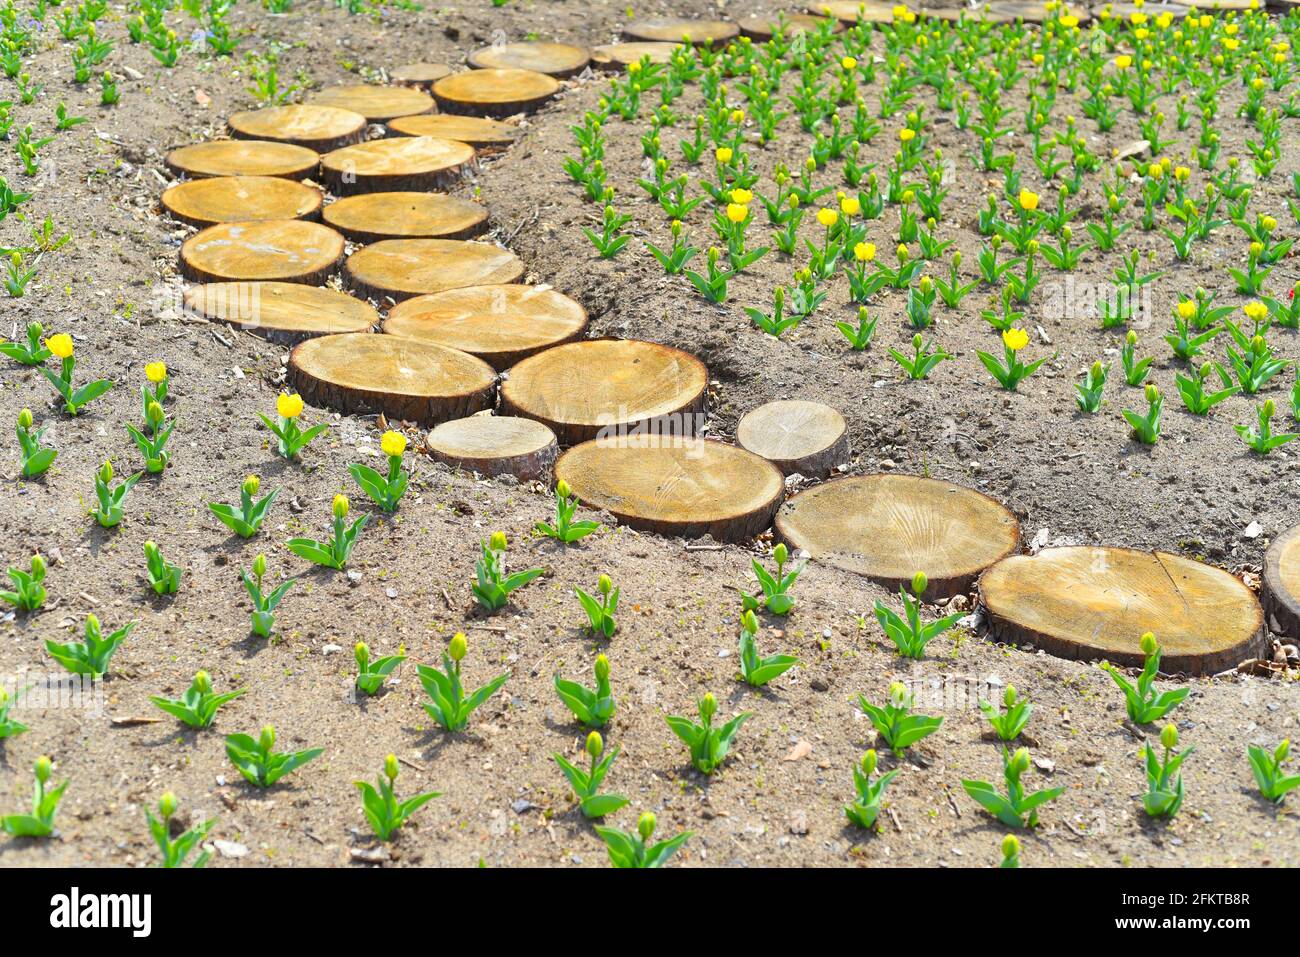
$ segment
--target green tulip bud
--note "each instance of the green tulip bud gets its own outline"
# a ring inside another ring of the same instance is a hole
[[[707,722],[716,714],[717,708],[716,698],[710,692],[705,694],[699,702],[698,707],[699,712],[703,720]]]
[[[500,531],[495,531],[491,536],[489,542],[489,547],[492,551],[501,552],[506,550],[508,544],[507,539],[504,533]]]
[[[598,682],[603,682],[608,680],[611,668],[609,661],[606,655],[602,653],[597,656],[594,667],[594,672]]]
[[[555,490],[558,497],[564,499],[568,499],[571,494],[571,489],[566,480],[561,479],[557,484]]]
[[[773,552],[773,557],[777,564],[784,564],[787,562],[789,555],[787,546],[783,542],[777,544]]]
[[[1165,726],[1160,735],[1160,740],[1163,747],[1167,750],[1172,750],[1177,746],[1179,738],[1178,732],[1176,726],[1171,723]]]
[[[389,778],[390,782],[396,779],[399,773],[399,766],[398,761],[395,755],[391,753],[386,756],[384,769],[385,775]]]
[[[150,401],[147,407],[147,416],[150,423],[154,425],[160,424],[163,420],[164,414],[162,407],[157,401]]]
[[[250,496],[256,495],[260,488],[260,478],[256,475],[248,475],[241,486],[242,490]]]
[[[365,642],[357,642],[354,647],[354,657],[359,667],[364,670],[368,666],[370,654],[368,646]]]
[[[1016,836],[1012,834],[1008,834],[1003,840],[1001,848],[1004,859],[1013,859],[1019,856],[1021,848],[1020,842]]]
[[[639,817],[637,827],[639,835],[643,841],[648,841],[654,833],[656,826],[656,819],[654,813],[646,811]]]
[[[30,567],[33,578],[38,580],[44,577],[46,570],[46,563],[41,555],[35,554],[32,558]]]
[[[176,813],[178,805],[178,801],[175,795],[171,791],[163,792],[158,805],[158,810],[163,818],[169,818]]]
[[[1270,420],[1274,417],[1275,411],[1275,402],[1272,398],[1265,400],[1263,407],[1263,419]]]
[[[870,749],[862,756],[861,763],[861,769],[864,776],[869,778],[873,773],[876,768],[878,759],[875,749]]]
[[[194,674],[193,683],[196,690],[201,694],[208,694],[212,688],[211,680],[209,674],[204,670],[200,670]]]
[[[450,658],[455,662],[461,661],[467,655],[467,639],[463,632],[459,632],[454,635],[449,644],[448,653]]]
[[[333,499],[332,510],[333,514],[336,519],[342,519],[346,517],[350,508],[348,498],[344,495],[340,494],[336,494]]]
[[[593,761],[597,760],[604,751],[604,745],[602,737],[598,732],[593,730],[588,734],[585,744],[585,749],[587,753]]]
[[[36,761],[34,767],[35,776],[42,785],[49,780],[52,768],[52,764],[51,760],[48,756],[42,755]]]
[[[1158,388],[1153,384],[1147,384],[1145,391],[1145,397],[1149,404],[1153,404],[1161,397]]]
[[[1009,684],[1004,693],[1003,699],[1006,707],[1010,708],[1015,704],[1017,695],[1015,687]]]
[[[114,473],[110,460],[105,460],[99,471],[98,476],[103,483],[107,484],[112,481]]]
[[[598,580],[598,590],[601,595],[609,595],[613,588],[611,578],[606,574],[602,574]]]
[[[261,730],[259,738],[259,744],[264,750],[269,751],[274,747],[276,736],[273,725],[267,724]]]
[[[1022,747],[1015,752],[1011,760],[1011,768],[1018,774],[1022,774],[1027,771],[1030,765],[1030,757],[1028,749]]]
[[[1153,633],[1148,631],[1141,636],[1140,643],[1140,647],[1143,653],[1148,657],[1154,655],[1158,650],[1158,644],[1156,638]]]
[[[25,408],[20,411],[18,419],[18,424],[21,428],[26,429],[32,428],[33,422],[33,416],[30,409]]]

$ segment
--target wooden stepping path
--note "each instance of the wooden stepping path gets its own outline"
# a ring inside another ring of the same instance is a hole
[[[321,159],[321,177],[335,195],[395,191],[431,191],[453,184],[461,177],[463,171],[474,159],[474,149],[466,143],[424,136],[418,137],[396,137],[360,143],[327,153]]]
[[[503,413],[526,416],[544,422],[555,432],[561,444],[566,446],[608,434],[608,429],[624,433],[646,426],[663,434],[694,435],[696,414],[705,412],[708,378],[704,364],[684,351],[645,341],[604,339],[569,343],[538,353],[513,366],[501,392]]]
[[[911,581],[916,571],[926,572],[930,583],[925,597],[933,602],[968,592],[982,570],[1015,551],[1019,542],[1019,525],[1013,514],[995,500],[979,492],[942,481],[907,475],[878,474],[836,479],[800,492],[784,504],[776,518],[777,534],[795,548],[803,549],[815,560],[864,576],[893,590]]]
[[[220,140],[180,147],[169,152],[164,159],[165,164],[173,173],[194,178],[218,176],[273,176],[300,180],[314,173],[319,163],[317,152],[298,145],[266,141],[238,140]]]
[[[643,19],[627,24],[621,32],[626,36],[636,41],[683,43],[717,46],[723,44],[739,35],[740,30],[737,24],[723,21],[664,17]]]
[[[598,440],[581,443],[562,455],[556,465],[556,478],[566,481],[580,501],[592,508],[607,511],[629,526],[666,535],[693,538],[709,535],[723,543],[751,538],[767,528],[785,490],[782,475],[770,462],[741,449],[712,440],[661,435],[639,434],[615,441]]]
[[[1266,554],[1262,579],[1261,600],[1272,630],[1293,639],[1300,639],[1300,526],[1290,530],[1274,541]]]
[[[203,227],[223,222],[281,219],[316,218],[321,209],[322,197],[320,191],[297,181],[277,177],[241,176],[201,178],[172,185],[162,192],[161,204],[173,217],[188,224]]]
[[[232,135],[239,138],[297,144],[321,153],[361,141],[366,133],[367,121],[363,115],[350,110],[316,104],[289,104],[231,114],[228,123]]]
[[[558,78],[570,77],[581,72],[590,61],[590,52],[587,48],[562,43],[534,41],[501,44],[484,47],[470,53],[466,61],[475,69],[521,69],[542,73]]]
[[[197,282],[276,280],[320,285],[334,270],[344,253],[344,239],[338,232],[320,224],[301,220],[267,220],[263,221],[223,223],[208,227],[185,241],[180,250],[181,273],[187,279]]]
[[[484,206],[459,198],[437,193],[400,191],[367,193],[343,198],[325,207],[321,215],[325,223],[338,230],[353,243],[368,243],[391,238],[463,238],[476,235],[486,228],[488,213]]]
[[[988,569],[979,580],[990,632],[998,640],[1031,645],[1063,658],[1087,660],[1101,658],[1126,666],[1140,666],[1144,659],[1138,643],[1145,632],[1154,632],[1163,650],[1162,670],[1200,675],[1221,672],[1260,652],[1263,646],[1262,609],[1247,586],[1227,572],[1177,555],[1120,548],[1077,546],[1045,549],[1034,556],[1011,556]]]
[[[783,23],[779,17],[754,16],[743,19],[738,24],[741,34],[761,42],[768,42]],[[792,37],[800,33],[811,32],[819,28],[826,19],[825,15],[815,15],[811,13],[794,13],[785,15],[784,25],[786,37]],[[831,32],[838,33],[844,30],[844,22],[836,18]]]
[[[458,240],[424,239],[393,239],[374,243],[355,252],[346,261],[345,268],[349,285],[360,294],[378,299],[387,296],[396,301],[467,286],[516,282],[523,276],[524,264],[510,251],[491,244]]]
[[[508,147],[523,134],[521,129],[512,124],[488,118],[463,116],[452,114],[425,114],[416,116],[397,118],[386,125],[391,132],[406,136],[427,136],[464,142],[479,150]]]
[[[592,62],[595,67],[609,70],[622,71],[631,63],[639,62],[646,57],[654,64],[668,64],[679,44],[664,42],[623,42],[594,47],[592,51]]]
[[[507,369],[522,359],[553,346],[580,338],[587,327],[588,316],[580,304],[546,286],[529,286],[517,284],[495,284],[466,287],[405,300],[391,309],[383,326],[384,333],[433,342],[475,355],[499,370]]]
[[[781,400],[767,403],[746,414],[737,425],[736,440],[738,445],[772,462],[786,475],[799,474],[809,478],[825,478],[835,467],[848,461],[849,447],[846,425],[843,417],[837,410],[820,403],[802,400]]]
[[[432,88],[433,95],[441,109],[447,112],[500,117],[537,109],[558,92],[559,84],[555,78],[535,71],[518,69],[478,69],[450,75],[436,82]]]
[[[306,401],[318,406],[331,408],[346,414],[383,412],[390,420],[405,420],[429,425],[474,414],[492,407],[496,374],[486,363],[459,351],[399,337],[367,334],[344,334],[310,338],[294,347],[289,359],[288,378]]]
[[[546,426],[532,419],[482,414],[441,423],[428,434],[426,445],[432,458],[453,467],[476,472],[485,476],[510,474],[524,480],[538,479],[548,483],[558,451],[556,437]]]
[[[436,81],[452,73],[453,69],[449,64],[434,62],[417,62],[399,67],[393,70],[390,75],[394,83],[405,86],[411,86],[427,89]]]
[[[183,301],[187,311],[210,320],[218,320],[278,343],[292,344],[312,336],[346,333],[366,333],[379,324],[379,313],[366,302],[330,288],[283,282],[224,282],[198,285],[186,290]]]
[[[383,86],[362,84],[327,88],[313,95],[308,103],[334,107],[362,115],[369,122],[381,123],[402,116],[424,113],[430,111],[434,104],[432,98],[424,91],[406,86]]]

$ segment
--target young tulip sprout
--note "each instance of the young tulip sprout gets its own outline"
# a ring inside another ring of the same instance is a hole
[[[898,769],[893,769],[873,780],[873,776],[877,765],[877,754],[873,748],[864,754],[859,765],[854,767],[853,774],[857,796],[854,802],[844,807],[845,815],[852,823],[865,830],[871,830],[875,825],[881,806],[881,799],[885,790],[894,777],[898,774]]]
[[[183,572],[181,568],[167,562],[156,543],[148,540],[144,546],[147,566],[146,570],[149,583],[154,593],[160,596],[177,594]]]
[[[323,423],[302,431],[296,422],[304,408],[304,402],[298,394],[280,393],[276,403],[277,418],[274,422],[264,414],[258,413],[259,417],[276,438],[278,454],[289,460],[296,459],[301,451],[318,436],[326,431],[327,425]]]
[[[471,590],[481,606],[488,611],[496,611],[508,603],[510,593],[541,575],[545,569],[537,568],[507,575],[505,560],[507,541],[505,533],[493,532],[488,541],[481,543],[481,555],[476,564],[476,580],[471,586]]]
[[[1004,741],[1013,741],[1021,734],[1028,723],[1034,707],[1027,698],[1018,697],[1015,687],[1008,685],[1003,696],[1004,712],[999,712],[997,706],[987,701],[979,701],[978,706],[992,727],[997,739]]]
[[[1272,753],[1256,745],[1248,745],[1247,749],[1249,761],[1261,795],[1276,804],[1281,806],[1288,791],[1300,786],[1300,775],[1286,775],[1282,767],[1289,757],[1290,743],[1289,739],[1283,739]]]
[[[46,652],[70,673],[98,678],[102,678],[108,669],[111,658],[136,625],[132,622],[105,636],[97,616],[89,614],[86,619],[83,642],[58,643],[48,638],[45,643]]]
[[[1257,414],[1257,425],[1246,426],[1238,425],[1233,427],[1248,447],[1257,454],[1266,455],[1274,449],[1300,437],[1300,433],[1273,433],[1272,422],[1276,409],[1274,400],[1270,398],[1259,406]]]
[[[167,424],[165,412],[160,402],[151,400],[147,402],[145,409],[145,429],[139,429],[129,423],[124,424],[146,462],[146,470],[152,474],[162,473],[170,460],[171,453],[166,450],[166,445],[174,430],[176,423]]]
[[[648,844],[656,828],[657,822],[654,813],[644,812],[638,820],[637,833],[632,834],[617,828],[596,826],[596,830],[606,845],[611,865],[617,868],[660,868],[694,833],[687,831],[672,838],[652,845]]]
[[[1107,368],[1097,361],[1090,367],[1083,383],[1076,383],[1076,402],[1080,410],[1088,414],[1096,413],[1101,407],[1107,376]]]
[[[921,599],[928,586],[928,579],[925,573],[918,571],[913,576],[910,596],[905,586],[900,586],[899,593],[905,612],[905,618],[900,616],[878,600],[875,605],[875,614],[883,630],[903,657],[919,659],[924,657],[926,644],[948,630],[963,617],[961,613],[950,614],[927,625],[922,623],[920,617]]]
[[[724,762],[735,735],[743,723],[752,716],[752,712],[743,712],[720,727],[713,727],[713,719],[717,711],[717,703],[712,693],[707,693],[696,703],[701,722],[697,723],[686,717],[668,715],[665,719],[670,728],[689,748],[692,764],[701,773],[710,774]]]
[[[1176,815],[1184,800],[1184,787],[1179,769],[1184,759],[1194,752],[1194,747],[1189,747],[1180,752],[1175,752],[1179,739],[1177,728],[1172,724],[1167,724],[1160,734],[1160,742],[1164,752],[1162,758],[1157,758],[1156,752],[1149,743],[1144,746],[1145,762],[1149,789],[1143,798],[1143,806],[1148,816],[1171,819]]]
[[[251,538],[260,528],[271,505],[279,490],[275,489],[260,499],[256,497],[260,489],[260,478],[255,475],[248,475],[240,486],[240,504],[238,508],[224,503],[208,503],[209,510],[224,524],[243,539]]]
[[[0,353],[25,366],[40,366],[53,354],[42,341],[43,328],[39,322],[30,322],[26,328],[26,342],[6,341],[0,344]],[[0,179],[0,219],[4,218],[2,205],[5,187]]]
[[[977,354],[983,364],[1004,389],[1015,392],[1019,383],[1033,374],[1052,356],[1046,356],[1027,364],[1020,360],[1019,354],[1029,343],[1029,335],[1020,328],[1008,328],[1001,333],[1004,344],[1005,363],[988,353],[977,350]]]
[[[62,333],[51,336],[44,342],[49,354],[61,360],[60,370],[57,374],[41,365],[40,370],[63,400],[64,410],[71,416],[76,416],[86,405],[112,388],[112,380],[96,380],[78,388],[73,387],[73,377],[76,363],[73,340],[69,334]]]
[[[596,657],[594,668],[596,685],[594,690],[575,682],[562,679],[557,675],[554,680],[556,692],[566,706],[582,724],[594,728],[604,727],[615,713],[616,705],[609,680],[610,666],[608,659],[603,653]]]
[[[888,703],[882,707],[870,704],[862,694],[857,697],[859,705],[883,740],[897,757],[901,757],[906,748],[936,731],[943,722],[943,718],[911,714],[913,696],[901,682],[894,681],[890,686]]]
[[[789,573],[784,570],[789,558],[788,547],[783,543],[778,543],[773,551],[773,558],[776,563],[776,573],[770,573],[755,559],[751,561],[752,570],[761,587],[762,596],[744,594],[743,604],[747,611],[764,606],[770,613],[780,616],[788,614],[794,606],[795,599],[788,593],[804,568],[804,562],[797,563]]]
[[[463,633],[457,633],[451,640],[443,656],[443,671],[424,665],[417,665],[417,674],[430,701],[423,703],[426,712],[447,732],[459,732],[466,727],[470,715],[497,692],[511,676],[508,670],[465,697],[461,676],[461,662],[467,654],[467,639]]]
[[[397,654],[371,659],[369,645],[359,641],[354,648],[354,657],[359,670],[355,683],[356,687],[367,695],[373,696],[382,688],[386,679],[406,658],[404,646],[400,646]]]
[[[618,794],[599,794],[600,786],[620,751],[617,746],[606,753],[602,736],[593,729],[586,738],[585,749],[590,761],[589,770],[584,771],[576,766],[559,753],[553,753],[553,758],[569,782],[584,816],[591,819],[600,818],[613,813],[629,803],[628,799]]]
[[[383,842],[388,842],[396,831],[402,827],[415,811],[431,800],[441,796],[441,792],[425,792],[400,801],[396,798],[394,787],[399,771],[399,763],[394,754],[388,754],[383,771],[376,779],[376,786],[360,780],[353,782],[361,794],[363,811],[375,834]]]
[[[1021,847],[1019,839],[1013,834],[1009,834],[1004,837],[1001,847],[1002,860],[999,866],[1004,869],[1015,869],[1020,867],[1020,857]]]
[[[20,451],[21,475],[25,478],[36,478],[48,470],[58,454],[57,450],[42,446],[42,438],[48,427],[33,429],[34,419],[30,409],[22,409],[19,414],[16,426],[16,432]]]
[[[227,757],[248,782],[259,788],[269,788],[285,776],[318,757],[324,752],[324,748],[314,748],[296,752],[278,753],[273,751],[276,739],[274,727],[269,724],[263,727],[257,739],[245,734],[233,734],[226,737]]]
[[[540,534],[567,544],[575,542],[595,532],[599,527],[599,523],[587,520],[573,521],[573,516],[577,507],[577,499],[572,496],[570,486],[562,478],[555,487],[555,524],[537,522],[534,529]]]
[[[110,460],[106,460],[95,475],[96,504],[88,511],[103,528],[111,528],[119,525],[124,516],[124,501],[143,473],[138,472],[128,477],[116,486],[112,485],[114,473]]]
[[[47,786],[52,770],[52,763],[49,757],[41,756],[36,760],[34,768],[35,782],[30,814],[17,814],[0,817],[0,829],[11,836],[37,838],[50,837],[54,832],[54,818],[58,805],[69,782],[65,780],[62,784],[47,790]]]
[[[741,616],[741,631],[739,641],[739,654],[743,679],[753,687],[761,687],[801,662],[796,656],[780,654],[763,657],[759,655],[755,640],[760,626],[752,609],[745,609]]]
[[[18,721],[10,716],[10,711],[16,703],[29,688],[20,688],[12,695],[4,688],[0,686],[0,741],[28,731],[28,726]]]
[[[593,634],[608,640],[613,637],[617,626],[614,615],[617,610],[620,589],[613,586],[608,575],[602,574],[598,580],[597,596],[593,596],[575,586],[574,590],[587,616],[590,629]]]
[[[407,446],[407,439],[402,433],[390,430],[385,432],[381,439],[381,449],[388,459],[388,473],[384,475],[362,464],[348,465],[349,471],[363,490],[385,512],[394,512],[406,490],[409,478],[408,473],[402,470],[402,458]]]
[[[7,573],[14,585],[15,591],[0,591],[0,599],[13,605],[20,611],[29,612],[39,609],[45,601],[47,593],[43,583],[46,573],[46,563],[43,557],[38,554],[32,557],[29,571],[25,572],[20,569],[11,567],[7,569]]]
[[[177,810],[179,802],[174,794],[168,790],[161,797],[157,805],[158,815],[157,819],[146,807],[145,814],[152,835],[162,855],[161,867],[169,869],[183,867],[190,854],[206,837],[216,822],[215,817],[182,832],[174,839],[171,835],[171,821]],[[192,868],[203,868],[211,856],[208,851],[201,851],[191,864]]]
[[[1010,827],[1027,828],[1036,826],[1038,822],[1038,808],[1060,796],[1065,790],[1064,786],[1027,793],[1020,781],[1021,776],[1029,769],[1031,762],[1028,750],[1022,747],[1010,756],[1005,745],[1002,750],[1006,796],[997,793],[993,785],[983,781],[963,779],[962,783],[969,796],[1000,821]]]
[[[1163,402],[1163,396],[1154,384],[1148,384],[1145,389],[1145,397],[1148,403],[1148,411],[1144,416],[1126,409],[1122,410],[1123,416],[1130,426],[1135,439],[1146,445],[1154,445],[1161,436],[1161,413]]]
[[[1124,694],[1128,716],[1136,725],[1146,725],[1161,719],[1189,695],[1190,688],[1173,689],[1157,694],[1153,684],[1159,669],[1162,652],[1153,633],[1147,632],[1141,637],[1139,646],[1145,657],[1144,666],[1135,685],[1131,683],[1112,665],[1104,661],[1100,664]]]
[[[360,532],[365,526],[370,516],[364,514],[350,525],[345,521],[350,509],[349,501],[345,495],[337,494],[333,498],[332,509],[334,522],[332,538],[323,541],[302,537],[296,537],[286,541],[286,546],[292,553],[322,566],[339,570],[344,569]]]
[[[173,716],[191,728],[205,728],[211,726],[220,707],[246,694],[246,688],[223,693],[215,693],[212,688],[211,679],[207,672],[201,670],[196,672],[190,685],[181,698],[173,699],[160,696],[151,696],[150,700],[156,707]]]

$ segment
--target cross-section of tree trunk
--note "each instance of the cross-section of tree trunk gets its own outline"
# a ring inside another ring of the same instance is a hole
[[[517,125],[484,117],[463,116],[443,113],[397,118],[386,125],[390,131],[403,136],[427,136],[464,142],[479,150],[504,148],[517,140],[523,134]]]
[[[384,86],[363,84],[326,88],[315,94],[308,100],[312,104],[330,106],[351,111],[361,115],[371,122],[382,123],[397,117],[428,112],[433,108],[433,100],[428,94],[421,90],[407,86]]]
[[[407,137],[403,136],[365,142],[335,150],[321,157],[321,177],[335,195],[390,191],[431,191],[454,184],[474,158],[474,148],[461,142],[430,137]]]
[[[523,274],[523,263],[510,251],[488,243],[457,240],[427,239],[393,239],[374,243],[355,252],[346,260],[345,269],[351,287],[362,294],[376,298],[389,297],[395,301],[467,286],[516,282]]]
[[[539,108],[559,90],[559,83],[553,77],[530,70],[512,69],[479,69],[451,75],[436,82],[431,90],[441,109],[447,112],[473,115],[502,117]]]
[[[742,34],[760,42],[766,42],[772,38],[781,24],[781,19],[776,16],[755,16],[741,20],[738,25]],[[825,15],[819,15],[794,13],[785,15],[785,37],[792,37],[797,34],[814,31],[826,19]],[[838,33],[845,29],[842,21],[834,19],[833,32]]]
[[[767,403],[746,414],[737,425],[736,440],[740,446],[772,462],[786,475],[798,474],[811,478],[825,478],[838,465],[847,462],[849,453],[847,429],[842,415],[836,410],[820,403],[802,400],[781,400]]]
[[[415,86],[426,90],[436,81],[452,73],[453,69],[449,64],[437,62],[418,62],[394,68],[390,75],[393,82],[405,86]]]
[[[162,206],[175,218],[188,224],[203,227],[223,222],[281,219],[316,219],[321,209],[322,196],[319,190],[297,181],[278,177],[252,176],[208,177],[175,184],[163,191],[161,198]]]
[[[740,31],[737,24],[724,21],[691,19],[670,17],[659,17],[633,21],[625,26],[622,31],[623,35],[633,40],[649,42],[666,42],[677,43],[686,42],[699,45],[721,45],[738,36]]]
[[[330,288],[283,282],[223,282],[197,285],[185,290],[184,308],[203,318],[222,321],[278,343],[293,344],[311,336],[368,332],[379,323],[379,313],[366,302]]]
[[[546,426],[534,420],[515,417],[481,414],[446,422],[433,429],[428,435],[427,444],[431,457],[452,466],[490,476],[509,474],[525,480],[537,479],[549,483],[558,448],[555,436]]]
[[[319,285],[334,271],[343,255],[345,239],[336,231],[318,223],[299,220],[266,220],[262,221],[221,223],[207,228],[186,240],[180,251],[181,272],[188,280],[200,282],[275,280]]]
[[[590,60],[590,52],[586,48],[563,43],[533,41],[496,44],[473,51],[468,57],[469,64],[476,69],[519,69],[537,72],[560,78],[572,76],[582,71]]]
[[[651,64],[668,64],[678,44],[666,42],[621,42],[598,46],[592,49],[592,62],[594,66],[605,70],[622,71],[628,64],[638,62],[643,58],[649,56]]]
[[[1262,579],[1261,600],[1273,630],[1292,639],[1300,639],[1300,527],[1295,527],[1274,541],[1266,554]]]
[[[358,142],[364,137],[367,121],[365,117],[351,110],[316,104],[288,104],[255,110],[237,112],[231,115],[228,122],[232,135],[239,138],[297,144],[321,153]]]
[[[314,151],[295,144],[250,140],[220,140],[180,147],[169,152],[164,160],[167,167],[174,173],[194,178],[214,176],[274,176],[300,180],[314,173],[319,165],[319,155]]]
[[[456,239],[476,235],[486,228],[488,212],[484,206],[460,198],[437,193],[400,191],[367,193],[343,198],[325,207],[322,213],[324,222],[343,233],[349,240],[358,243],[369,243],[391,238],[433,238]]]

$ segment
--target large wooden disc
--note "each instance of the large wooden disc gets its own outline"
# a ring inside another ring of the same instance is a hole
[[[407,136],[428,136],[464,142],[478,149],[508,146],[522,135],[522,131],[513,124],[483,117],[471,117],[452,114],[426,114],[417,116],[399,118],[387,124],[390,131]]]
[[[320,156],[314,151],[295,144],[248,140],[220,140],[181,147],[168,152],[164,162],[171,171],[194,178],[217,176],[274,176],[300,180],[315,172]]]
[[[478,69],[450,75],[436,82],[432,88],[433,95],[441,108],[447,112],[486,116],[506,116],[538,108],[558,92],[559,84],[555,78],[535,71],[518,69]]]
[[[1044,549],[1034,556],[1014,555],[989,568],[979,579],[990,633],[1000,640],[1032,645],[1060,657],[1088,660],[1102,658],[1121,665],[1142,665],[1140,638],[1147,631],[1154,632],[1163,650],[1162,671],[1208,674],[1226,670],[1261,650],[1263,640],[1261,607],[1247,586],[1227,572],[1177,555],[1120,548],[1073,546]]]
[[[316,104],[288,104],[255,110],[237,112],[231,115],[228,122],[232,135],[239,138],[292,143],[320,152],[334,149],[360,141],[365,135],[367,119],[354,111]]]
[[[820,403],[803,400],[779,400],[762,405],[743,416],[737,426],[736,439],[738,445],[772,462],[786,475],[799,474],[809,478],[825,478],[838,465],[846,462],[849,454],[848,436],[844,418],[837,410]]]
[[[911,581],[917,571],[925,572],[931,582],[925,595],[928,600],[940,600],[968,592],[982,570],[1017,549],[1020,527],[1012,512],[984,494],[942,481],[909,475],[877,474],[836,479],[799,493],[785,503],[776,518],[777,533],[792,546],[805,550],[813,559],[861,575],[892,589]]]
[[[490,476],[510,474],[522,479],[536,479],[548,482],[558,453],[556,436],[543,423],[524,418],[479,414],[442,423],[429,433],[426,444],[432,458],[452,466]]]
[[[866,22],[879,23],[890,23],[894,20],[893,8],[900,5],[877,0],[825,0],[821,2],[815,0],[807,8],[809,14],[821,16],[832,16],[847,24],[854,24],[860,19]],[[907,8],[914,13],[920,13],[920,5],[906,4]]]
[[[425,239],[394,239],[373,243],[352,254],[344,265],[351,288],[365,295],[377,298],[388,296],[395,301],[467,286],[516,282],[523,276],[524,264],[510,251],[488,243],[457,240]]]
[[[322,283],[335,269],[344,252],[344,238],[334,230],[320,224],[301,220],[266,220],[262,221],[223,223],[208,227],[185,241],[180,250],[181,271],[185,278],[197,282],[274,280],[316,284]]]
[[[476,355],[500,371],[539,351],[582,337],[589,318],[580,304],[546,286],[529,286],[517,284],[496,284],[466,287],[409,299],[394,306],[389,312],[382,332],[434,342]]]
[[[396,83],[401,85],[428,88],[435,82],[453,72],[452,67],[446,63],[436,62],[418,62],[398,67],[391,71],[391,79]]]
[[[718,45],[737,37],[740,31],[737,24],[724,21],[663,17],[633,21],[623,28],[622,33],[633,40],[655,42],[689,43],[700,45]]]
[[[668,64],[679,44],[664,42],[621,42],[594,47],[592,51],[592,64],[600,68],[621,71],[628,65],[649,56],[651,64]]]
[[[499,44],[481,48],[469,54],[468,63],[476,69],[520,69],[534,71],[556,77],[569,77],[581,72],[590,61],[590,53],[587,48],[563,43],[532,41]]]
[[[315,405],[332,408],[345,413],[383,412],[387,417],[430,425],[470,415],[492,407],[496,375],[489,365],[460,351],[400,337],[367,334],[342,334],[308,339],[293,348],[289,362],[289,377],[304,399]]]
[[[1242,11],[1250,9],[1250,0],[1181,0],[1186,5],[1200,10],[1212,12],[1216,10],[1229,10]]]
[[[322,215],[324,222],[337,229],[353,242],[366,243],[392,238],[463,238],[478,234],[486,227],[488,216],[487,208],[467,200],[438,193],[400,191],[368,193],[343,198],[324,208]]]
[[[1063,11],[1058,8],[1049,11],[1044,0],[1002,0],[988,4],[988,20],[1022,20],[1027,23],[1042,23],[1065,12],[1076,17],[1081,25],[1092,18],[1086,8],[1070,6]],[[1150,14],[1154,16],[1156,12],[1153,8]]]
[[[1128,20],[1133,13],[1140,12],[1153,20],[1166,12],[1176,18],[1183,18],[1191,12],[1192,8],[1184,3],[1175,3],[1163,2],[1140,5],[1133,3],[1110,3],[1106,5],[1112,18]],[[1099,11],[1100,7],[1094,8]]]
[[[175,219],[201,228],[216,223],[276,219],[316,218],[321,208],[322,196],[319,190],[296,181],[278,177],[209,177],[173,184],[161,194],[161,204]]]
[[[753,16],[741,20],[738,25],[742,34],[764,43],[771,39],[782,24],[782,20],[777,16]],[[826,19],[825,15],[814,15],[810,13],[794,13],[785,15],[784,21],[785,37],[791,37],[797,34],[816,30]],[[844,23],[836,17],[833,21],[832,32],[838,33],[844,29]]]
[[[324,89],[312,96],[309,101],[313,104],[336,107],[362,115],[370,122],[385,122],[400,116],[412,115],[427,112],[433,108],[433,99],[424,91],[406,86],[385,86],[361,84],[340,86]]]
[[[1294,639],[1300,639],[1300,527],[1295,527],[1274,541],[1266,554],[1262,579],[1261,601],[1274,631]]]
[[[771,463],[742,449],[709,439],[638,433],[615,440],[597,439],[577,445],[561,456],[556,465],[556,478],[567,482],[579,500],[590,507],[607,511],[629,526],[668,535],[692,538],[709,535],[718,541],[729,542],[751,538],[768,528],[785,488],[781,473]]]
[[[183,301],[187,311],[207,319],[221,321],[276,342],[295,343],[311,336],[368,332],[379,323],[379,313],[366,302],[330,288],[283,282],[223,282],[197,285],[186,290]]]
[[[708,377],[704,363],[679,349],[644,341],[603,339],[570,343],[540,352],[513,365],[502,389],[502,412],[538,419],[552,428],[563,446],[610,434],[610,430],[625,432],[646,426],[665,434],[694,435],[706,405]]]
[[[424,136],[403,136],[360,143],[333,151],[321,157],[322,179],[336,195],[372,192],[413,190],[429,191],[450,185],[460,178],[463,169],[474,160],[474,149],[466,143]]]

